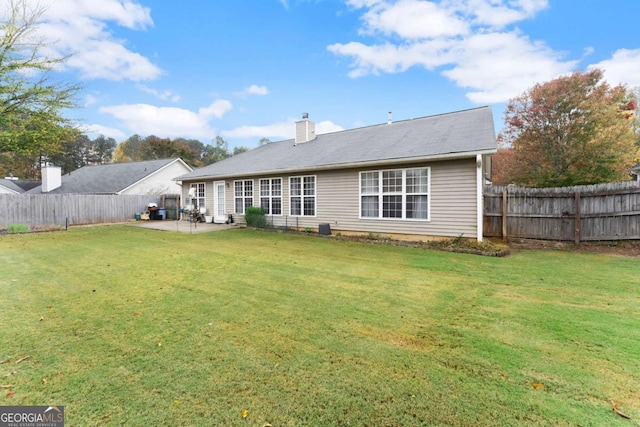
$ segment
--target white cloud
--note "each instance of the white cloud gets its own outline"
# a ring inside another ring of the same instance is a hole
[[[203,108],[199,109],[198,115],[209,120],[212,118],[221,118],[227,112],[231,110],[232,106],[231,102],[224,100],[220,99],[213,102],[210,106]]]
[[[240,94],[245,96],[252,95],[264,96],[270,93],[266,86],[259,86],[254,84],[246,88],[246,89]]]
[[[640,49],[620,49],[615,52],[611,58],[592,65],[588,67],[589,69],[598,68],[604,70],[604,76],[606,81],[612,85],[623,84],[632,89],[636,87],[640,87],[640,75],[638,71],[640,68]]]
[[[548,0],[512,0],[508,1],[500,0],[454,0],[449,2],[449,7],[469,17],[471,22],[476,25],[487,25],[492,27],[501,28],[535,16],[539,12],[548,7]]]
[[[441,73],[461,87],[475,89],[467,94],[468,98],[475,103],[481,104],[502,102],[525,91],[536,83],[549,80],[559,75],[571,72],[577,64],[577,61],[561,61],[560,56],[543,44],[533,43],[527,38],[513,33],[490,33],[473,35],[451,50],[454,66]]]
[[[91,94],[87,94],[85,97],[84,107],[86,108],[91,106],[94,105],[99,102],[99,98],[96,96]]]
[[[541,42],[531,40],[517,29],[507,27],[520,21],[533,17],[548,6],[548,0],[455,0],[439,1],[413,0],[350,0],[348,4],[357,9],[363,9],[361,34],[375,36],[376,42],[371,44],[360,42],[337,43],[327,46],[328,50],[338,56],[344,56],[352,60],[349,77],[356,78],[372,74],[403,72],[412,67],[419,66],[431,71],[436,70],[461,87],[469,89],[467,97],[475,103],[503,102],[523,92],[534,83],[550,79],[569,72],[577,65],[577,61],[565,60],[562,54],[553,50]]]
[[[295,137],[295,123],[297,119],[291,118],[285,121],[263,126],[242,126],[234,129],[220,132],[222,137],[229,138],[261,138],[265,137],[274,140],[291,139]],[[316,135],[343,130],[342,127],[330,121],[323,121],[316,124]]]
[[[90,136],[95,137],[101,135],[119,140],[126,138],[127,136],[125,133],[118,129],[101,125],[95,124],[87,125],[80,126],[80,130]]]
[[[126,41],[115,38],[109,25],[113,24],[135,30],[143,30],[153,25],[150,13],[150,9],[130,0],[57,0],[27,0],[32,7],[41,7],[45,9],[38,26],[36,35],[49,45],[42,53],[58,57],[72,55],[70,59],[65,63],[65,67],[79,71],[83,79],[131,80],[136,81],[155,79],[161,75],[161,70],[146,57],[127,48]]]
[[[364,34],[380,32],[386,35],[396,34],[404,39],[417,39],[447,36],[454,36],[467,33],[469,29],[469,25],[457,16],[454,12],[429,1],[415,0],[401,0],[395,3],[380,3],[371,8],[363,17],[365,24]]]
[[[174,102],[177,102],[181,100],[181,96],[177,94],[170,90],[163,90],[161,91],[154,89],[142,84],[139,84],[135,86],[140,90],[144,92],[152,95],[162,100]]]
[[[185,109],[173,107],[159,107],[147,104],[127,104],[103,107],[98,110],[102,113],[109,114],[122,121],[125,127],[133,133],[144,135],[154,135],[162,137],[179,137],[196,138],[202,140],[211,140],[216,134],[216,129],[211,126],[210,120],[214,118],[220,118],[232,108],[231,102],[224,100],[216,100],[210,106],[201,108],[196,112]]]

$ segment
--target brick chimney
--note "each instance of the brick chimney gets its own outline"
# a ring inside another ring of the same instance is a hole
[[[61,186],[61,168],[53,166],[46,166],[41,169],[42,181],[42,192],[47,193],[56,189]]]
[[[304,143],[316,139],[315,128],[315,123],[308,119],[308,113],[303,113],[302,120],[296,122],[295,144]]]

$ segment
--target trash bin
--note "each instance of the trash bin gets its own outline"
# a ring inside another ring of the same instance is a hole
[[[166,208],[162,208],[162,207],[158,209],[157,219],[161,220],[165,220],[166,218]]]
[[[137,214],[136,212],[134,217],[136,221],[140,221],[141,219],[141,213],[138,212]]]

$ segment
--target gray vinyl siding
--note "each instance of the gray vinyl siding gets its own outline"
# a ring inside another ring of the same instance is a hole
[[[475,238],[477,230],[476,219],[477,215],[476,204],[476,168],[475,159],[463,160],[425,164],[413,164],[395,168],[430,167],[431,176],[430,197],[430,221],[378,219],[359,219],[359,173],[368,170],[382,170],[386,168],[374,168],[318,173],[317,218],[313,221],[305,221],[304,226],[316,227],[320,223],[329,223],[333,231],[352,231],[368,233],[384,233],[454,237],[462,234],[466,237]]]
[[[461,235],[475,239],[477,231],[476,165],[475,158],[468,159],[404,165],[400,166],[326,171],[314,173],[265,175],[226,179],[226,211],[234,214],[234,181],[239,180],[253,179],[253,205],[260,206],[259,179],[266,178],[282,178],[282,215],[269,217],[275,226],[292,226],[317,228],[320,223],[328,223],[334,233],[339,231],[365,233],[379,233],[455,237]],[[417,167],[430,167],[430,221],[415,220],[359,219],[359,172],[374,170],[414,168]],[[316,217],[289,217],[289,178],[293,176],[316,176]],[[213,215],[213,182],[207,180],[205,190],[208,215]],[[184,188],[188,189],[189,184],[196,181],[184,181]],[[187,194],[183,189],[183,198]]]

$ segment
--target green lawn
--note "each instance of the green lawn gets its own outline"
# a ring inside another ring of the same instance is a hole
[[[541,426],[631,426],[640,422],[640,264],[639,259],[553,251],[526,251],[498,258],[342,241],[305,235],[239,230],[192,235],[152,231],[125,225],[74,229],[64,232],[0,236],[0,386],[0,405],[64,405],[68,426],[116,425],[233,426]],[[612,411],[612,399],[633,421],[625,420]]]

